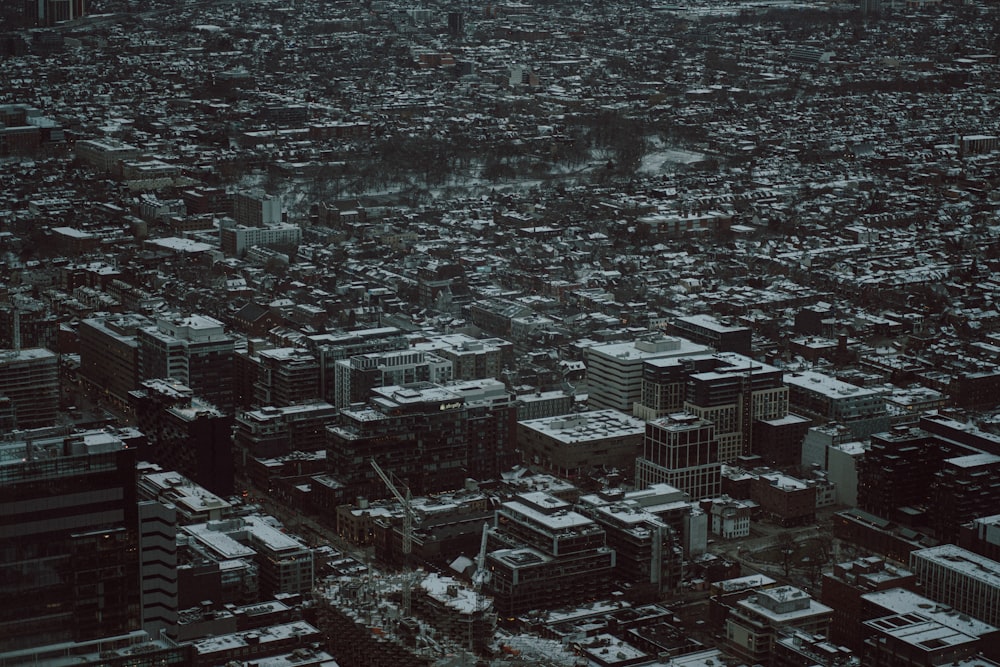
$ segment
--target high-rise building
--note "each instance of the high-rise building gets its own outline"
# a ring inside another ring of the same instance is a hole
[[[0,607],[0,651],[60,642],[81,641],[140,629],[140,567],[135,462],[135,450],[126,446],[120,438],[101,430],[0,445],[0,587],[5,601]]]
[[[776,420],[788,416],[788,388],[782,383],[782,372],[776,368],[737,354],[719,354],[712,357],[717,361],[714,369],[690,374],[687,379],[687,388],[684,410],[713,423],[719,446],[719,460],[724,463],[734,463],[738,457],[750,454],[754,428],[759,420]]]
[[[721,467],[714,425],[693,415],[677,413],[647,423],[643,446],[642,456],[636,460],[636,488],[643,489],[658,483],[665,483],[686,493],[694,500],[717,497],[721,491]]]
[[[158,318],[155,326],[141,328],[136,332],[139,346],[140,374],[141,379],[168,379],[177,380],[191,389],[197,396],[228,414],[232,413],[234,406],[234,340],[226,334],[222,323],[213,318],[200,315],[192,315],[183,317]]]
[[[10,400],[13,407],[13,417],[17,428],[22,429],[50,426],[55,422],[58,406],[59,385],[58,372],[58,356],[45,348],[28,348],[26,349],[0,351],[0,396],[5,396]]]
[[[177,586],[177,549],[176,538],[177,514],[174,505],[153,500],[138,501],[140,553],[142,629],[152,636],[158,636],[161,631],[175,637],[178,607]]]
[[[250,227],[260,227],[275,224],[282,222],[282,201],[280,196],[266,194],[261,192],[255,193],[237,193],[232,196],[233,217],[238,224]]]

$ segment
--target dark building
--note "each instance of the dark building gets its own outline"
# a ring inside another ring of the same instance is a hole
[[[913,588],[917,584],[912,572],[886,564],[883,558],[869,557],[834,565],[833,572],[823,575],[821,601],[833,609],[829,639],[836,644],[846,646],[858,654],[863,647],[862,621],[870,618],[863,615],[864,603],[862,596],[874,592],[902,587]]]
[[[369,406],[342,409],[339,424],[329,428],[328,458],[332,473],[351,486],[358,487],[358,496],[383,497],[389,494],[368,463],[373,458],[385,469],[404,481],[415,495],[460,488],[465,481],[466,452],[464,438],[466,429],[463,398],[439,386],[425,383],[411,385],[382,387],[374,390],[375,397]]]
[[[13,407],[13,418],[17,428],[23,429],[49,426],[55,423],[57,413],[59,388],[58,375],[58,356],[43,347],[26,349],[0,351],[0,395],[9,399]]]
[[[108,432],[94,431],[72,435],[3,445],[0,461],[0,587],[5,601],[0,606],[0,651],[61,642],[81,641],[130,632],[140,628],[140,567],[135,462],[136,451]]]
[[[568,503],[543,492],[517,494],[515,499],[504,503],[497,512],[497,524],[490,537],[493,548],[487,556],[487,565],[491,572],[489,584],[497,613],[504,617],[511,617],[535,609],[546,609],[575,604],[605,595],[609,592],[616,553],[605,544],[605,531],[593,520],[573,510]]]
[[[156,325],[139,329],[136,335],[139,347],[140,375],[141,379],[174,379],[187,386],[200,398],[227,414],[231,414],[234,408],[234,340],[225,333],[222,323],[212,318],[198,315],[158,318]]]
[[[143,452],[143,456],[169,469],[177,471],[213,492],[223,496],[232,495],[234,487],[234,469],[231,442],[233,418],[195,396],[190,388],[175,381],[157,379],[143,382],[140,389],[129,392],[140,430],[147,435],[147,447]]]
[[[939,441],[928,433],[919,429],[897,428],[891,432],[875,434],[871,438],[871,447],[858,463],[858,508],[864,511],[889,520],[908,523],[911,512],[926,509],[935,473],[939,470],[948,452]]]
[[[1000,507],[1000,456],[982,453],[955,457],[944,460],[940,471],[936,473],[930,495],[930,519],[937,538],[942,542],[957,542],[961,525],[996,512]]]
[[[806,434],[812,423],[810,419],[790,413],[783,417],[759,420],[754,423],[751,439],[751,454],[759,456],[762,463],[771,466],[786,466],[799,465],[802,460],[802,445]]]
[[[100,317],[81,320],[78,330],[80,353],[80,376],[97,390],[104,392],[106,397],[122,405],[127,404],[129,392],[137,388],[140,380],[139,351],[136,335],[139,328],[153,324],[147,318],[129,314],[110,317]]]
[[[732,352],[748,356],[751,352],[751,329],[743,326],[734,326],[728,325],[709,315],[693,315],[675,319],[671,324],[672,333],[696,342],[712,346],[719,352]]]

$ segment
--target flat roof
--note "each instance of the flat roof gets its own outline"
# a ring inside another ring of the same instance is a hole
[[[979,637],[997,632],[997,627],[958,611],[948,606],[937,603],[923,596],[904,588],[893,588],[862,595],[862,599],[866,600],[897,614],[916,613],[940,624],[974,637]]]
[[[805,370],[785,374],[783,379],[786,384],[798,387],[807,391],[821,394],[834,399],[850,397],[862,397],[882,395],[886,393],[884,389],[860,387],[814,371]]]
[[[954,545],[946,544],[938,546],[911,552],[911,568],[917,570],[917,563],[922,560],[941,565],[960,573],[970,578],[985,582],[989,587],[1000,588],[1000,563]]]
[[[519,421],[520,426],[545,435],[564,444],[601,440],[626,436],[642,436],[645,431],[645,422],[615,410],[609,409]]]

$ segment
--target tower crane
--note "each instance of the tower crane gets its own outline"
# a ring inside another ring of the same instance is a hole
[[[402,548],[404,567],[409,568],[411,564],[413,526],[415,513],[412,504],[412,498],[409,487],[405,486],[405,495],[401,493],[388,474],[376,462],[373,457],[370,461],[372,467],[395,498],[401,503],[403,510]],[[411,584],[408,572],[403,577],[402,592],[402,611],[405,617],[410,615],[411,599]]]

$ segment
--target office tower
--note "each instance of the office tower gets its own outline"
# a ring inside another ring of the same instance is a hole
[[[718,455],[718,444],[715,438],[714,425],[693,415],[678,413],[647,423],[643,444],[642,456],[636,460],[636,488],[643,489],[653,484],[664,483],[683,491],[693,500],[717,497],[721,491],[721,465]]]
[[[1000,563],[950,544],[910,552],[910,567],[922,587],[921,592],[931,599],[950,606],[956,610],[995,626],[1000,625]]]
[[[199,397],[227,414],[232,413],[234,406],[233,376],[234,372],[234,340],[225,333],[222,323],[210,317],[199,315],[192,315],[184,317],[178,316],[157,319],[156,325],[137,330],[140,364],[140,377],[145,380],[152,379],[168,379],[176,380],[187,386]]]
[[[136,337],[139,329],[153,325],[152,321],[145,317],[133,314],[89,318],[82,320],[78,328],[80,351],[80,376],[95,389],[104,393],[106,397],[122,405],[128,404],[128,393],[138,387],[140,380],[139,344]]]
[[[719,444],[719,460],[724,463],[734,463],[738,457],[750,454],[754,429],[760,420],[777,420],[788,416],[788,389],[782,382],[782,372],[776,368],[736,354],[719,354],[713,356],[717,363],[712,370],[693,373],[688,376],[684,411],[714,423],[715,436]]]
[[[520,493],[513,500],[503,503],[497,511],[497,525],[491,534],[491,543],[496,547],[487,555],[487,566],[492,573],[489,585],[497,611],[501,616],[510,617],[534,609],[542,609],[577,604],[587,599],[599,598],[608,592],[615,563],[615,552],[605,544],[605,531],[592,519],[574,511],[569,503],[542,492]]]
[[[692,315],[676,318],[671,324],[671,332],[694,342],[709,345],[719,352],[729,352],[744,355],[751,355],[751,331],[748,327],[728,325],[709,315]]]
[[[789,408],[806,416],[820,420],[835,421],[848,427],[856,439],[889,429],[889,419],[886,406],[884,389],[860,387],[814,371],[802,371],[784,375],[784,381],[789,387]]]
[[[176,381],[157,379],[144,381],[140,388],[129,393],[140,430],[146,435],[147,445],[142,452],[142,457],[181,473],[215,493],[226,496],[232,494],[234,489],[234,471],[231,441],[233,417],[195,395],[192,389]]]
[[[657,335],[652,335],[634,341],[593,346],[586,350],[587,378],[589,389],[589,404],[593,409],[610,408],[632,415],[634,407],[642,398],[643,365],[646,360],[687,357],[711,352],[710,348],[684,339]]]
[[[542,467],[560,476],[572,479],[585,476],[596,469],[628,471],[634,470],[636,458],[641,453],[645,426],[641,420],[614,410],[599,410],[518,422],[517,444],[527,464]]]
[[[237,193],[232,196],[233,217],[237,224],[249,227],[261,227],[282,222],[282,201],[280,196],[266,194],[262,192],[254,193]]]
[[[55,422],[58,405],[59,385],[57,355],[44,348],[30,348],[0,351],[0,396],[6,396],[12,403],[14,412],[13,417],[17,428],[24,429],[50,426]]]
[[[140,629],[140,567],[134,450],[110,433],[92,431],[0,445],[0,587],[4,601],[0,608],[0,651],[60,642],[81,641]]]

